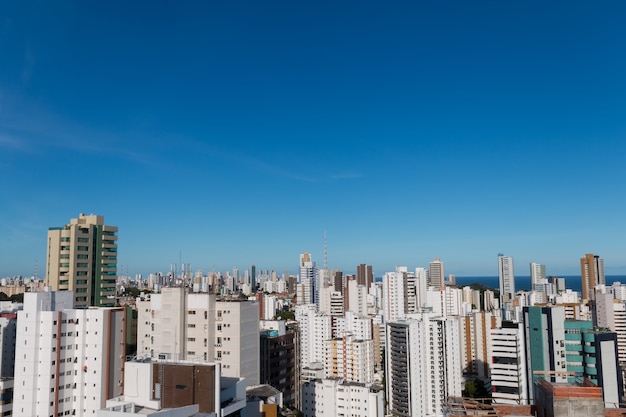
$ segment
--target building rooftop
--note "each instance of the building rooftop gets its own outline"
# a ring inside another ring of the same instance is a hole
[[[264,399],[274,396],[281,393],[280,391],[270,385],[264,384],[260,385],[254,385],[246,388],[246,395],[250,397],[256,397]]]

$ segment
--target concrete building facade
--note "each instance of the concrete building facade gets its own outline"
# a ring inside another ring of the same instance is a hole
[[[50,286],[53,291],[72,291],[74,295],[74,307],[103,306],[115,306],[117,271],[117,227],[105,225],[103,216],[93,215],[86,215],[81,213],[78,218],[70,220],[70,224],[60,227],[51,227],[48,232],[46,271],[46,285]]]
[[[122,394],[125,357],[125,308],[104,308],[72,309],[74,294],[70,291],[25,294],[24,310],[18,313],[17,336],[17,351],[13,408],[13,416],[92,415],[105,405],[106,400]]]
[[[255,301],[232,299],[218,300],[214,294],[204,293],[187,293],[183,287],[162,288],[161,294],[152,294],[147,298],[136,302],[138,313],[138,356],[164,360],[187,360],[201,362],[219,362],[222,367],[222,375],[226,377],[243,377],[251,384],[259,384],[259,304]]]

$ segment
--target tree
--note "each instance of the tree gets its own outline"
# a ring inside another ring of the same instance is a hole
[[[288,310],[282,312],[275,317],[275,319],[282,320],[295,320],[295,313],[292,311]]]
[[[492,396],[486,389],[484,385],[481,381],[477,380],[473,380],[466,382],[465,387],[463,391],[463,396],[473,398],[487,398]]]
[[[10,301],[14,302],[15,303],[23,303],[24,297],[24,293],[18,293],[10,296]]]

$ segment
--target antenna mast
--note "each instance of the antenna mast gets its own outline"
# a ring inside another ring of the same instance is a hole
[[[330,282],[329,272],[328,267],[328,263],[327,240],[326,231],[324,231],[324,261],[325,279],[327,283]]]

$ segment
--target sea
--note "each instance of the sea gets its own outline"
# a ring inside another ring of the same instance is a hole
[[[480,277],[476,276],[472,277],[462,277],[456,276],[456,282],[457,286],[461,287],[469,285],[474,283],[478,283],[490,288],[499,289],[499,280],[498,276],[494,276]],[[559,276],[559,278],[565,278],[565,287],[574,291],[580,292],[582,284],[581,275],[575,276]],[[531,286],[530,276],[515,276],[515,287],[516,291],[523,290],[530,290]],[[605,275],[606,286],[610,286],[614,283],[618,282],[626,285],[626,275]]]

